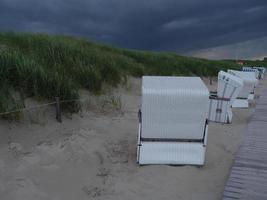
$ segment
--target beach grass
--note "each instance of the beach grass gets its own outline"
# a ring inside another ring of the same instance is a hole
[[[140,77],[144,75],[193,76],[216,76],[219,70],[225,70],[229,68],[238,69],[241,67],[232,61],[215,61],[203,59],[180,56],[174,53],[141,51],[117,48],[107,45],[97,43],[89,40],[66,36],[48,35],[44,34],[14,33],[8,33],[0,33],[0,112],[10,111],[18,108],[23,107],[23,98],[28,97],[32,97],[38,99],[54,100],[56,96],[64,100],[79,98],[78,90],[84,88],[95,94],[100,93],[103,85],[107,84],[115,87],[127,80],[128,76]],[[15,98],[12,91],[16,91],[20,94],[21,98]],[[75,106],[74,103],[69,102],[69,107]]]

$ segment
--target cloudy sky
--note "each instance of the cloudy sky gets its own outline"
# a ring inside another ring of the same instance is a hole
[[[44,32],[54,34],[65,34],[91,38],[95,40],[116,45],[117,46],[136,49],[164,51],[173,51],[180,54],[210,58],[215,59],[226,58],[261,58],[267,55],[267,0],[0,0],[0,31]]]

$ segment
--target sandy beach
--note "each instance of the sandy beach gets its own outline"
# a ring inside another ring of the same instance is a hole
[[[140,106],[140,95],[141,79],[130,79],[127,86],[115,90],[113,94],[114,99],[111,103],[104,100],[94,99],[84,106],[83,112],[71,115],[67,114],[63,115],[63,123],[58,123],[54,118],[54,108],[50,107],[44,111],[27,114],[18,122],[11,122],[4,120],[0,120],[0,200],[85,200],[89,199],[106,200],[135,200],[139,199],[150,200],[175,199],[188,200],[192,199],[203,200],[220,200],[232,163],[234,154],[242,140],[242,133],[254,109],[254,104],[248,109],[234,109],[233,124],[210,123],[205,165],[203,167],[189,166],[150,165],[141,167],[136,164],[136,151],[138,120],[137,113]],[[211,91],[216,88],[216,81],[211,87],[207,78],[205,82]],[[29,100],[28,105],[34,103]]]

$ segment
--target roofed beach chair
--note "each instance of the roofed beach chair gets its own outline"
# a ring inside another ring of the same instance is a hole
[[[232,113],[232,109],[231,107],[233,103],[239,94],[242,89],[243,85],[243,83],[242,79],[238,77],[220,70],[218,74],[218,83],[217,92],[215,93],[211,93],[210,98],[210,105],[208,119],[211,121],[223,123],[231,123],[233,114]]]
[[[144,76],[142,79],[142,104],[141,109],[139,112],[139,128],[137,152],[137,161],[140,165],[151,164],[167,164],[182,165],[186,164],[193,165],[204,165],[208,131],[208,124],[209,92],[202,80],[198,77],[173,77],[151,76]]]
[[[259,71],[259,79],[263,79],[264,77],[265,71],[266,73],[266,68],[264,67],[251,67],[254,69],[258,69]]]
[[[260,79],[260,73],[259,69],[257,69],[253,67],[242,67],[242,71],[247,72],[254,72],[255,73],[255,77],[256,79]]]
[[[228,74],[229,73],[238,77],[242,79],[243,81],[243,87],[235,101],[233,102],[232,107],[244,108],[248,108],[249,107],[249,103],[248,101],[253,99],[254,97],[254,91],[255,87],[258,83],[258,81],[255,77],[255,73],[253,72],[248,72],[233,70],[228,70]]]

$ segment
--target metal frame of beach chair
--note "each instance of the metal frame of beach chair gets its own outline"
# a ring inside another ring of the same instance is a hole
[[[209,92],[202,80],[198,77],[167,77],[145,76],[142,79],[142,104],[141,109],[139,112],[139,126],[137,152],[137,161],[140,165],[153,164],[165,164],[182,165],[186,164],[193,165],[204,165],[208,131],[208,120],[207,120],[209,105]]]
[[[216,93],[211,93],[210,98],[210,105],[208,118],[209,120],[210,121],[222,123],[231,123],[233,114],[232,113],[232,109],[231,107],[234,101],[237,97],[241,90],[243,86],[243,80],[240,78],[231,74],[227,73],[221,70],[218,74],[218,88]]]

